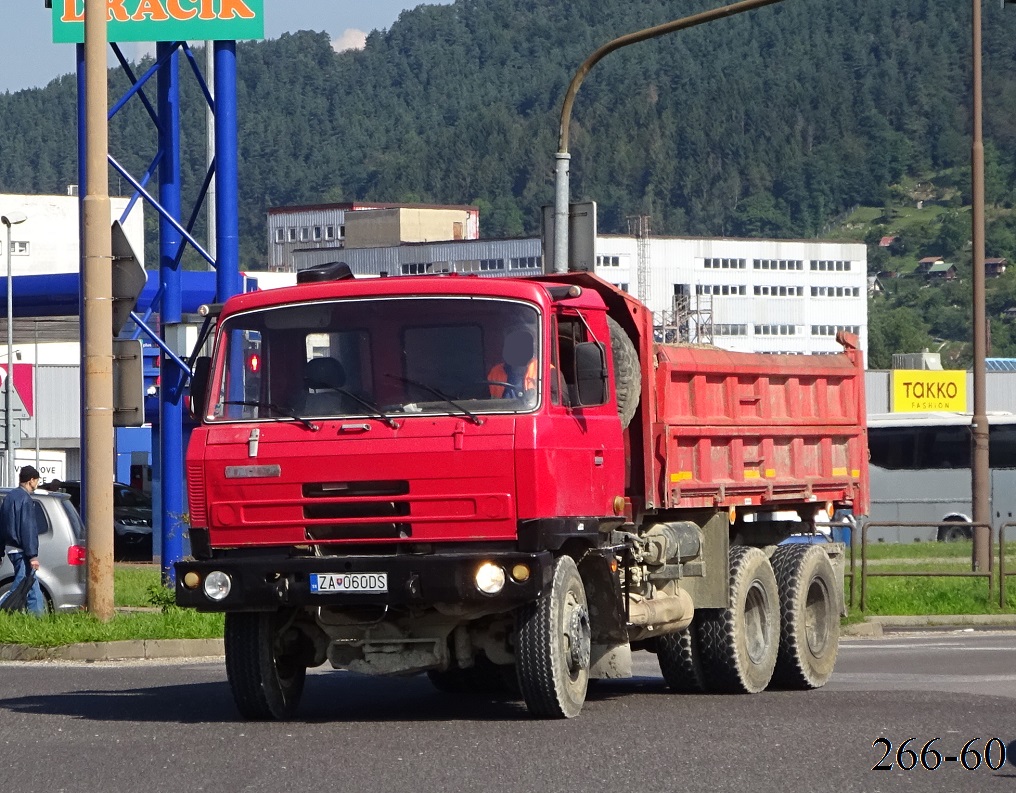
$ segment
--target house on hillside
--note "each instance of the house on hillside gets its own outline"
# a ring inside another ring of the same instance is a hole
[[[1007,265],[1007,259],[1000,257],[993,257],[991,258],[986,258],[984,263],[985,267],[985,277],[999,277],[1005,272]]]
[[[927,275],[933,266],[939,264],[943,264],[943,260],[939,257],[935,256],[929,256],[919,260],[915,273],[919,275]]]
[[[897,238],[895,235],[888,235],[882,237],[879,242],[879,247],[884,248],[889,248]]]
[[[957,274],[955,265],[939,261],[930,266],[926,273],[928,280],[942,280],[951,281],[956,279]]]

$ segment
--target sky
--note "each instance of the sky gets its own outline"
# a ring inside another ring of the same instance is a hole
[[[2,21],[4,44],[0,54],[0,93],[44,86],[60,75],[73,72],[75,68],[75,46],[70,44],[52,44],[51,11],[45,8],[44,0],[0,0],[0,17]],[[372,30],[390,28],[402,11],[423,4],[418,0],[265,0],[266,38],[276,38],[283,33],[301,30],[327,31],[336,50],[362,48],[366,34]],[[130,43],[121,46],[128,58],[134,59],[145,53],[154,54],[154,46]],[[453,0],[427,0],[427,5],[449,4]]]

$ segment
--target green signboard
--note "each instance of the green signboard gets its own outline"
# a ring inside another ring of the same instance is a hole
[[[260,39],[264,37],[264,0],[105,0],[108,22],[107,35],[110,42]],[[53,43],[84,43],[84,12],[85,0],[52,0]]]

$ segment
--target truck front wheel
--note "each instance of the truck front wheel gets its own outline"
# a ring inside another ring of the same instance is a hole
[[[238,709],[243,717],[250,720],[284,720],[293,716],[303,692],[306,674],[306,666],[294,637],[290,636],[289,620],[285,611],[249,613],[226,613],[224,640],[227,677]]]
[[[529,711],[536,716],[544,718],[572,718],[578,715],[584,703],[588,684],[591,637],[589,612],[584,586],[573,558],[563,556],[556,561],[550,586],[536,602],[521,607],[517,615],[516,646],[516,662],[520,689]]]
[[[758,548],[746,546],[733,546],[729,554],[729,607],[725,609],[700,609],[695,615],[701,649],[703,677],[709,690],[721,693],[758,693],[769,685],[776,664],[780,634],[779,592],[773,568],[766,554]]]
[[[821,546],[790,545],[778,547],[772,558],[780,594],[781,626],[780,647],[772,686],[787,689],[811,689],[823,686],[832,674],[838,652],[839,630],[839,610],[835,595],[837,591],[836,576],[828,556]]]

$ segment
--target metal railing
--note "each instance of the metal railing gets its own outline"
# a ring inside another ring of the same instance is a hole
[[[1016,571],[1010,572],[1006,571],[1005,563],[1006,551],[1005,533],[1007,528],[1016,527],[1016,522],[1008,522],[1000,525],[999,530],[999,563],[998,567],[999,585],[999,607],[1001,611],[1006,611],[1006,597],[1007,591],[1006,580],[1008,576],[1016,575]]]
[[[988,601],[992,599],[994,592],[994,556],[989,556],[989,569],[985,571],[898,571],[870,572],[868,568],[868,532],[870,528],[934,528],[940,523],[914,522],[865,522],[861,528],[861,542],[860,598],[859,607],[861,612],[867,611],[867,580],[873,577],[945,577],[986,578],[988,582]],[[1005,610],[1006,576],[1015,574],[1005,572],[1004,561],[1005,554],[1004,529],[1008,526],[1016,526],[1016,522],[1002,525],[999,531],[999,579],[1000,583],[999,596],[1000,609]],[[850,606],[854,606],[856,577],[856,534],[851,534],[850,571],[844,575],[850,577]],[[991,524],[975,523],[963,524],[972,529],[986,525],[990,532]]]

